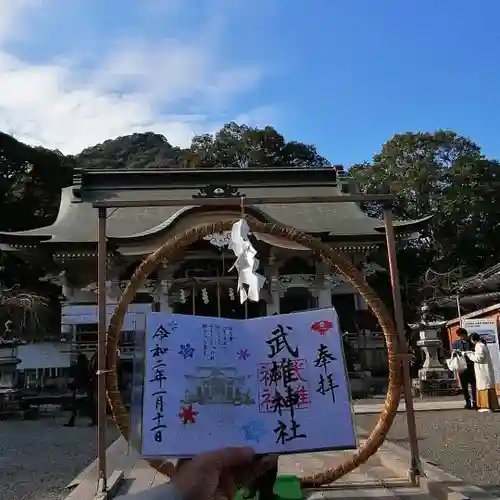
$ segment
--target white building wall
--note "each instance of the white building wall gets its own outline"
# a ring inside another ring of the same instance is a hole
[[[98,322],[98,308],[96,304],[87,304],[83,305],[62,305],[61,326],[66,326],[82,324],[92,324]],[[141,303],[137,304],[129,304],[128,311],[125,315],[122,330],[145,330],[145,322],[146,314],[152,311],[152,304],[146,303]],[[107,322],[109,323],[110,319],[116,308],[116,304],[111,304],[107,306]]]
[[[43,342],[39,343],[20,345],[17,349],[17,355],[21,362],[17,367],[18,370],[26,370],[52,368],[68,368],[70,365],[70,354],[65,345],[58,342]]]

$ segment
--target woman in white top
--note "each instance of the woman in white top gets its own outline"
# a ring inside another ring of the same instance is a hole
[[[494,372],[490,352],[484,340],[476,333],[472,333],[469,338],[474,346],[474,352],[469,351],[465,353],[470,360],[473,361],[477,388],[477,397],[476,401],[479,412],[487,412],[496,411],[500,409],[496,393]]]

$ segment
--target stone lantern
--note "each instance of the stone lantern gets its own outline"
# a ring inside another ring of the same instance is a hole
[[[421,318],[420,323],[416,325],[419,331],[419,339],[416,344],[423,351],[425,358],[419,371],[418,382],[420,394],[435,395],[439,395],[449,394],[453,392],[455,385],[455,381],[453,373],[448,370],[439,360],[439,351],[442,347],[442,343],[439,333],[440,328],[445,324],[445,321],[432,321],[429,317],[429,308],[427,304],[421,306]]]
[[[5,323],[4,336],[0,336],[0,390],[6,391],[15,389],[17,382],[17,366],[21,361],[17,356],[17,348],[20,342],[14,340],[7,340],[13,335],[12,327],[12,323],[10,320]]]
[[[15,388],[17,383],[17,372],[16,367],[21,361],[17,356],[17,346],[11,343],[7,344],[0,340],[0,390],[11,390]]]

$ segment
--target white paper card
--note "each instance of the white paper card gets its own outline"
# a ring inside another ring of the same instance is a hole
[[[283,453],[330,449],[351,449],[356,447],[349,389],[336,313],[332,308],[244,320],[155,313],[148,313],[146,329],[144,385],[142,416],[142,455],[147,456],[189,456],[224,446],[250,445],[259,453]]]

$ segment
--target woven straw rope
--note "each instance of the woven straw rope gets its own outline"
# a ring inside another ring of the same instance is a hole
[[[388,355],[389,381],[385,403],[378,420],[367,440],[350,456],[341,464],[325,471],[301,479],[303,487],[317,487],[333,482],[365,462],[374,454],[383,442],[393,422],[401,395],[402,376],[400,361],[397,354],[397,336],[391,315],[383,303],[364,279],[361,273],[342,255],[317,239],[293,229],[267,223],[261,223],[250,217],[246,217],[250,227],[254,233],[264,233],[283,238],[300,244],[312,250],[316,257],[321,259],[329,265],[333,272],[336,267],[363,297],[377,318],[385,336]],[[128,307],[142,283],[155,269],[162,262],[172,262],[180,259],[189,246],[204,236],[229,230],[237,220],[233,219],[193,227],[168,240],[156,251],[148,256],[136,270],[124,292],[111,319],[107,334],[106,353],[108,374],[107,379],[107,395],[115,421],[125,439],[129,441],[130,431],[130,423],[129,414],[122,401],[119,391],[116,365],[119,333]],[[150,465],[160,472],[169,476],[175,472],[175,466],[167,460],[149,460]]]

